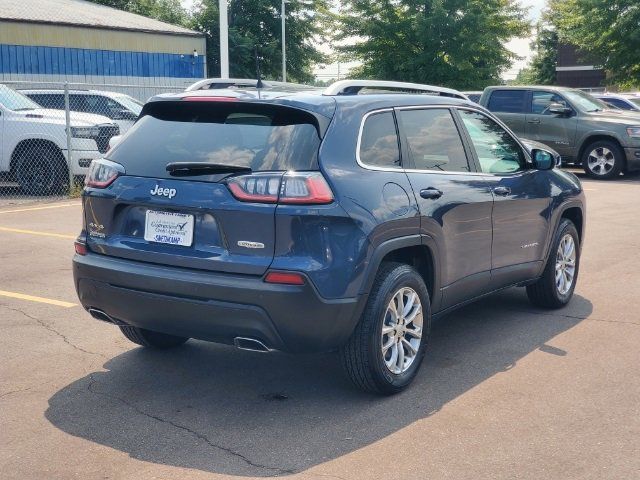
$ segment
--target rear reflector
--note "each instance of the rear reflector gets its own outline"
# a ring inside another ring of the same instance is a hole
[[[278,272],[272,271],[267,273],[264,280],[267,283],[281,284],[296,285],[304,285],[305,281],[303,276],[299,273],[287,272]]]
[[[82,243],[78,241],[77,240],[74,244],[76,254],[81,255],[83,256],[87,254],[87,247],[85,243]]]

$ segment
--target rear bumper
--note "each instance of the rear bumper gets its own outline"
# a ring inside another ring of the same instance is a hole
[[[96,308],[105,312],[113,318],[134,326],[175,335],[231,344],[235,337],[246,337],[258,339],[270,348],[290,352],[330,351],[346,342],[357,322],[360,305],[364,303],[364,297],[333,300],[321,298],[309,282],[302,286],[276,285],[264,283],[261,277],[223,274],[148,264],[90,253],[84,256],[76,255],[73,260],[74,283],[84,309]]]
[[[625,148],[626,164],[627,170],[632,171],[640,170],[640,148]]]

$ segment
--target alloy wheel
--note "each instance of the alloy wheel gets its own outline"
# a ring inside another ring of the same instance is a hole
[[[408,370],[417,357],[421,342],[423,327],[423,314],[420,299],[416,291],[409,287],[402,287],[392,297],[387,307],[383,322],[381,337],[381,346],[384,362],[388,370],[395,374],[400,374]]]
[[[555,274],[556,288],[561,295],[565,295],[570,291],[574,281],[576,269],[576,246],[573,236],[569,234],[565,234],[562,238],[559,244],[556,256],[556,263]]]
[[[613,152],[609,149],[605,147],[598,147],[591,151],[587,159],[588,169],[596,175],[606,175],[614,168],[615,162],[615,157]]]

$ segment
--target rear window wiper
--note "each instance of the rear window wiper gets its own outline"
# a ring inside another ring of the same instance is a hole
[[[236,165],[220,164],[205,162],[173,162],[166,165],[166,170],[173,176],[191,176],[217,174],[232,173],[251,173],[252,169],[249,167]]]

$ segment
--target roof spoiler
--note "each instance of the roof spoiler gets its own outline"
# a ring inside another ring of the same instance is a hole
[[[465,100],[469,100],[467,96],[456,90],[443,87],[421,84],[402,82],[374,80],[342,80],[332,84],[324,90],[323,94],[328,96],[343,95],[358,95],[362,89],[367,89],[377,90],[375,93],[413,93],[435,95],[456,98]]]

